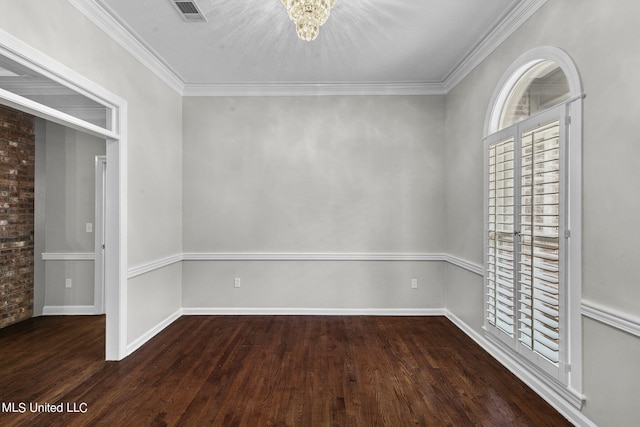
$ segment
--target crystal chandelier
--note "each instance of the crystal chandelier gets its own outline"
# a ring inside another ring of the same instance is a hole
[[[295,23],[297,33],[300,39],[308,41],[314,40],[318,36],[320,26],[324,24],[329,17],[331,8],[335,5],[336,0],[281,0],[287,9],[290,19]]]

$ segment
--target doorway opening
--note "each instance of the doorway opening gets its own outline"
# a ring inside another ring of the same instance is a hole
[[[105,353],[107,360],[120,360],[126,356],[126,294],[127,278],[126,239],[126,157],[127,105],[126,101],[29,46],[0,29],[0,104],[106,141],[105,155],[106,159],[104,249],[104,311],[106,315]],[[80,103],[80,108],[67,102],[71,98]]]

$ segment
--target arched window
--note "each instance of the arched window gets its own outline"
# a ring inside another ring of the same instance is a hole
[[[485,277],[484,324],[488,339],[508,352],[516,362],[577,406],[581,406],[581,328],[580,324],[581,254],[581,142],[582,90],[577,71],[569,57],[558,48],[542,47],[531,51],[519,58],[505,74],[495,92],[487,116],[485,131]]]
[[[567,78],[560,66],[551,60],[542,60],[530,66],[511,88],[505,101],[498,115],[498,129],[502,129],[528,118],[542,111],[567,101],[570,97],[570,91]]]

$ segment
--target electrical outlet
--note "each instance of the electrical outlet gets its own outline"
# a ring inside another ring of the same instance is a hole
[[[240,288],[241,286],[241,279],[239,278],[234,278],[234,287],[236,288]]]
[[[413,289],[417,289],[418,287],[418,280],[417,278],[413,278],[411,281],[411,288]]]
[[[65,280],[65,287],[68,288],[72,288],[72,279],[68,278],[66,279]]]

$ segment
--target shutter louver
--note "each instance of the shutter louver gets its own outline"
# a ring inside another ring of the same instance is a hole
[[[556,365],[559,360],[559,294],[560,272],[559,265],[560,243],[559,227],[560,221],[560,168],[559,121],[526,132],[521,135],[521,179],[519,269],[519,313],[518,326],[520,343],[549,360]]]

